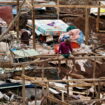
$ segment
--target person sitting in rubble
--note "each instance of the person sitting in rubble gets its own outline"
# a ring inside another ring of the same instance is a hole
[[[23,29],[21,31],[21,36],[20,40],[21,38],[21,43],[24,44],[29,45],[30,34],[27,30]]]
[[[59,52],[62,56],[63,55],[64,58],[69,58],[70,54],[70,52],[73,52],[70,42],[70,37],[68,35],[64,35],[67,36],[63,39],[65,40],[61,42],[59,46]]]

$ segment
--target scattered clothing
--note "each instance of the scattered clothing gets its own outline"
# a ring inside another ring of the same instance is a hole
[[[73,42],[76,42],[80,44],[80,46],[83,42],[84,44],[84,35],[82,31],[78,29],[73,29],[68,32],[61,34],[59,38],[59,41],[62,41],[60,42],[64,41],[65,36],[68,35],[70,36],[70,40]]]
[[[69,31],[69,35],[71,36],[71,40],[75,40],[79,38],[81,36],[79,35],[81,31],[78,29],[71,29],[73,30]]]
[[[63,42],[65,41],[63,40],[70,38],[70,35],[65,35],[60,39],[62,43]]]

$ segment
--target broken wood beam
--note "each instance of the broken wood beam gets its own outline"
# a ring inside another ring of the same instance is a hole
[[[49,96],[45,97],[47,98],[51,101],[57,103],[61,105],[71,105],[71,104],[64,102],[56,98]]]
[[[89,87],[93,86],[93,83],[84,83],[82,84],[77,84],[69,85],[69,87]],[[94,86],[97,86],[98,84],[99,83],[95,83]]]
[[[92,61],[97,63],[98,64],[104,64],[102,62],[98,60],[90,59]]]
[[[90,82],[105,82],[105,78],[100,78],[102,79],[98,78],[100,79],[92,79],[94,78],[86,79],[88,78],[84,79],[77,79],[63,80],[47,80],[46,77],[43,81],[42,78],[38,79],[33,77],[25,76],[27,75],[23,75],[21,76],[27,80],[35,82],[33,83],[46,82],[46,83],[49,82],[47,83],[52,82],[77,82],[81,81]],[[36,81],[36,79],[37,79],[37,80]]]
[[[88,100],[88,99],[76,100],[68,101],[71,103],[84,102],[95,102],[93,101],[97,102],[101,101],[99,102],[104,101],[105,101],[104,97],[103,99],[94,99]]]
[[[43,60],[38,60],[40,59],[28,62],[14,63],[11,64],[15,67],[16,66],[28,65],[32,64],[36,64],[46,62],[54,61],[65,60],[65,58],[60,58],[62,59],[55,57],[53,58],[51,58]],[[89,58],[94,59],[101,59],[105,58],[105,56],[94,56],[80,57],[73,57],[75,56],[68,58],[68,60],[73,60],[73,59],[77,60],[82,59],[91,59]]]
[[[71,73],[67,75],[69,76],[76,79],[84,79],[86,78],[82,75],[74,73]]]
[[[48,7],[61,8],[105,8],[105,6],[99,5],[77,5],[69,4],[67,5],[34,5],[34,7]]]

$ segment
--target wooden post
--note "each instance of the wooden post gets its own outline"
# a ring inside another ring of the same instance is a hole
[[[17,24],[16,28],[17,32],[17,39],[19,42],[19,23],[20,13],[19,16],[17,20]],[[20,2],[19,1],[21,0],[17,0],[17,14],[19,12],[20,8]]]
[[[60,74],[61,68],[60,69],[61,63],[60,59],[59,61],[58,59],[58,78],[60,78]]]
[[[32,0],[32,29],[33,41],[33,48],[36,49],[36,44],[34,43],[36,43],[35,30],[35,18],[34,5],[34,0]]]
[[[99,81],[98,83],[98,90],[97,95],[97,99],[100,99],[100,92],[101,90],[100,89],[101,85]],[[100,101],[95,104],[97,105],[101,105]]]
[[[42,65],[42,80],[44,80],[44,68],[43,70],[44,66],[44,62]]]
[[[93,62],[93,79],[97,78],[96,77],[96,62]],[[95,95],[96,90],[95,83],[97,82],[93,81],[94,90],[95,92],[94,93],[94,97]],[[95,58],[95,60],[96,60],[96,59]]]
[[[43,66],[44,68],[44,62],[42,65],[42,74],[41,75],[43,81],[44,79],[44,71]],[[45,96],[45,87],[43,85],[42,90],[43,96]]]
[[[23,101],[23,105],[27,105],[25,103],[26,100],[25,97],[26,97],[25,92],[25,78],[23,76],[23,80],[22,91]],[[22,72],[22,76],[25,74],[25,70],[23,66]]]
[[[73,71],[77,71],[75,64],[75,59],[73,57],[72,61],[73,63],[73,67],[71,73]]]
[[[96,77],[96,62],[93,62],[93,79],[97,78]],[[96,59],[95,58],[95,60],[96,60]]]
[[[100,15],[100,8],[98,8],[98,11],[96,23],[96,31],[99,32],[99,27]],[[100,2],[97,3],[100,5]]]
[[[88,44],[89,36],[89,19],[88,8],[85,8],[85,34],[86,40],[86,44]]]
[[[60,8],[58,6],[57,9],[57,19],[59,19]],[[57,0],[57,5],[59,5],[59,0]]]
[[[62,99],[61,97],[63,103],[64,101],[64,92],[62,90]]]
[[[47,91],[46,97],[50,96],[49,95],[49,82],[47,82],[46,93]],[[46,101],[47,105],[51,104],[51,101],[48,101],[48,98]]]
[[[67,100],[69,100],[69,92],[70,94],[69,87],[69,82],[67,82]],[[69,77],[67,73],[66,79],[69,80]]]
[[[47,84],[47,96],[49,96],[49,81]]]
[[[36,97],[37,93],[36,90],[37,92],[36,88],[37,90],[37,86],[35,86],[35,105],[37,105],[37,101]],[[35,83],[35,85],[36,85],[36,84]]]

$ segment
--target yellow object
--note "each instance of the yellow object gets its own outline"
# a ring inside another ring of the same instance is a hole
[[[105,13],[105,9],[103,8],[101,8],[100,11],[100,13]]]

